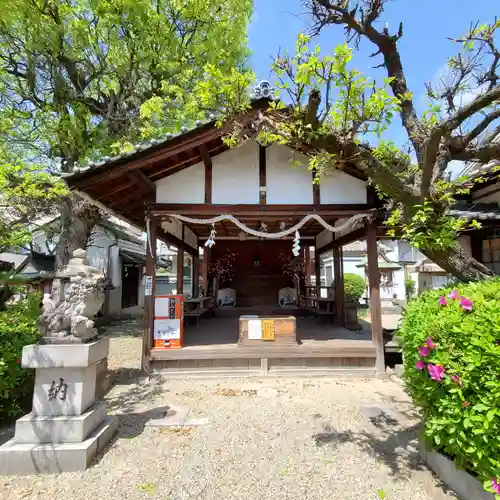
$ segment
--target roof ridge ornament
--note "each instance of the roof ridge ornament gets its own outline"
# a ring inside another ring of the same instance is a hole
[[[276,89],[272,86],[270,82],[266,80],[261,80],[253,89],[251,95],[251,99],[259,99],[263,98],[273,100],[277,99],[276,94],[275,96]]]

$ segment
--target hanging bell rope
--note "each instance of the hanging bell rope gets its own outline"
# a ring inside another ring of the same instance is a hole
[[[274,239],[279,239],[295,233],[302,228],[305,224],[311,220],[315,220],[321,224],[324,228],[334,233],[343,231],[349,228],[353,228],[363,225],[364,221],[368,221],[372,219],[372,214],[355,214],[342,224],[338,226],[333,226],[329,224],[320,216],[316,214],[309,214],[303,217],[301,221],[287,229],[274,233],[256,230],[249,227],[230,214],[225,214],[207,219],[199,218],[193,218],[177,214],[168,214],[166,217],[174,218],[182,222],[193,224],[214,225],[219,222],[224,221],[228,221],[232,222],[239,228],[248,234],[261,238]]]

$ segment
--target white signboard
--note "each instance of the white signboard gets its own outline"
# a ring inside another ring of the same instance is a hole
[[[145,276],[145,287],[144,292],[145,296],[150,296],[152,295],[153,285],[153,277],[151,276]]]
[[[154,340],[171,340],[180,339],[180,320],[176,319],[154,319]]]
[[[251,340],[258,340],[262,339],[262,324],[261,320],[257,320],[253,319],[252,320],[248,320],[248,339]]]
[[[165,297],[156,297],[155,299],[154,316],[157,317],[170,318],[169,311],[170,299]]]

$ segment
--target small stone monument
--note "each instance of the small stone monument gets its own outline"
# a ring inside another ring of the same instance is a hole
[[[105,280],[98,269],[89,266],[86,257],[86,250],[75,250],[67,266],[55,276],[51,297],[44,302],[44,310],[38,321],[41,336],[39,344],[24,346],[22,356],[22,367],[36,369],[32,412],[16,421],[15,437],[0,447],[0,474],[28,474],[68,472],[85,470],[92,459],[111,438],[116,430],[116,420],[106,415],[105,404],[96,401],[97,363],[107,359],[109,348],[109,339],[98,339],[92,318],[100,309],[104,301],[104,290]]]
[[[278,290],[278,300],[279,306],[283,308],[288,307],[293,307],[297,306],[297,292],[295,288],[285,287]]]

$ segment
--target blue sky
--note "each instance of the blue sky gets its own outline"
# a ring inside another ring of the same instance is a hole
[[[415,102],[421,112],[425,109],[425,81],[440,79],[447,58],[455,53],[456,48],[446,37],[457,37],[466,30],[472,21],[492,22],[495,14],[499,14],[499,0],[477,0],[473,3],[469,0],[393,0],[388,3],[381,19],[389,24],[389,28],[396,31],[400,21],[404,22],[404,35],[399,44],[402,59],[409,86],[415,97]],[[270,70],[272,56],[277,54],[279,48],[288,48],[292,53],[298,31],[307,31],[309,20],[301,0],[254,0],[254,13],[249,29],[249,44],[252,51],[251,65],[258,79],[271,79]],[[365,41],[353,59],[352,65],[367,75],[380,79],[385,74],[372,68],[381,60],[368,58],[374,47]],[[334,47],[345,40],[341,26],[327,27],[317,40],[323,50]],[[400,143],[407,140],[399,127],[391,127],[392,139]]]

